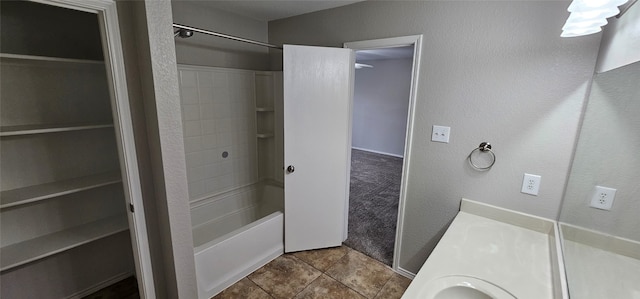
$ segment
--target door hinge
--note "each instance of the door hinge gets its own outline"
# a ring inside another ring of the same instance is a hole
[[[134,213],[134,208],[133,204],[129,203],[129,209],[131,213]]]

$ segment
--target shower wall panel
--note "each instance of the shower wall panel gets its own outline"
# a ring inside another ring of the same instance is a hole
[[[240,188],[258,182],[258,169],[256,141],[255,94],[254,71],[206,67],[179,65],[180,78],[181,100],[189,193],[189,197],[192,202],[208,198],[214,195]]]

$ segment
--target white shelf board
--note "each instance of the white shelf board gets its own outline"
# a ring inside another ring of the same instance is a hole
[[[256,107],[256,111],[259,112],[273,112],[276,110],[272,107]]]
[[[64,195],[121,182],[121,174],[118,172],[109,172],[66,180],[9,190],[0,192],[0,209],[21,205],[51,198]]]
[[[102,123],[78,123],[74,124],[47,124],[29,125],[7,126],[0,126],[0,136],[4,137],[11,136],[38,134],[62,132],[85,130],[99,129],[104,128],[112,128],[114,124]]]
[[[96,221],[33,239],[10,245],[0,248],[0,271],[4,271],[28,263],[65,251],[114,234],[124,231],[128,229],[128,223],[125,216],[117,216]]]
[[[270,138],[274,137],[274,134],[272,133],[257,133],[257,138]]]
[[[69,63],[92,64],[104,64],[104,61],[95,60],[79,59],[68,58],[52,57],[44,56],[26,55],[20,54],[0,53],[0,58],[6,59],[23,60],[35,61],[50,62]]]

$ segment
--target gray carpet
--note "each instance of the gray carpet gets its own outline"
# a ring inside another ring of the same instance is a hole
[[[348,238],[344,244],[390,266],[392,265],[396,228],[403,159],[354,149],[352,152],[349,209]]]

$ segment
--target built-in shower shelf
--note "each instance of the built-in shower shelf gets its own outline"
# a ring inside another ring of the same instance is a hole
[[[273,112],[276,110],[272,107],[256,107],[256,111],[259,112]]]
[[[274,133],[257,133],[257,138],[265,139],[266,138],[271,138],[275,136]]]
[[[44,56],[26,55],[20,54],[0,53],[0,58],[5,59],[19,60],[28,61],[55,62],[62,63],[68,63],[91,64],[96,64],[103,65],[105,61],[96,60],[78,59],[68,58],[54,57]]]
[[[114,127],[113,124],[105,123],[77,123],[73,124],[47,124],[29,125],[7,126],[0,126],[0,136],[4,137],[9,136],[25,135],[40,134],[62,132],[85,130],[89,130],[106,128],[110,128]]]
[[[66,180],[31,186],[16,189],[8,190],[0,192],[0,208],[7,208],[35,202],[51,198],[109,185],[121,182],[121,176],[119,172],[109,172]]]
[[[0,248],[0,271],[3,271],[38,260],[88,243],[127,230],[128,226],[127,220],[125,216],[118,216],[103,219],[72,228],[25,241]]]

